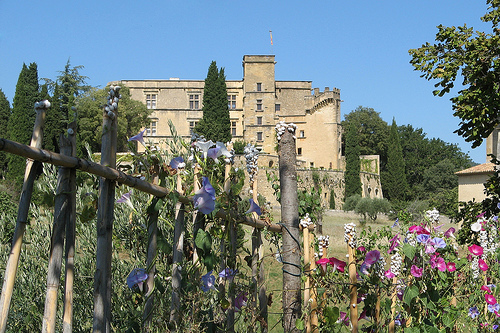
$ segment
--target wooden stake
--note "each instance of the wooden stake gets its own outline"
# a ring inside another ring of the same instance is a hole
[[[116,185],[115,181],[100,177],[100,181],[97,220],[96,271],[94,277],[94,306],[93,329],[93,333],[107,333],[111,332],[111,273],[112,249],[112,232],[114,216],[115,189]],[[101,164],[115,169],[116,159],[117,121],[116,112],[104,110],[101,151]],[[118,93],[112,86],[110,92],[110,98]]]
[[[311,287],[310,296],[312,300],[310,307],[311,307],[310,322],[311,320],[311,333],[319,333],[319,323],[317,311],[317,290],[314,282]],[[309,237],[309,252],[310,272],[313,272],[316,268],[316,263],[314,255],[315,250],[314,245],[312,241],[314,236],[310,234]]]
[[[70,203],[69,204],[69,214],[66,227],[66,239],[65,256],[66,260],[65,267],[64,304],[63,323],[63,333],[72,333],[73,313],[73,293],[74,271],[75,241],[76,229],[76,169],[72,168],[71,167],[69,180],[70,192],[68,195]],[[76,157],[76,122],[71,122],[68,128],[68,137],[71,143],[71,156]]]
[[[47,287],[44,314],[42,328],[42,332],[47,333],[55,332],[56,328],[58,293],[60,282],[64,241],[64,235],[67,222],[69,215],[69,211],[71,202],[69,197],[71,192],[70,183],[70,168],[59,167],[58,174],[55,200],[54,205],[54,217],[51,242],[50,254],[47,275]],[[71,156],[72,152],[71,142],[61,133],[59,141],[62,155]]]
[[[42,165],[38,162],[28,159],[27,161],[23,185],[19,203],[17,219],[11,249],[6,266],[3,285],[0,300],[0,333],[5,332],[7,324],[7,319],[11,301],[21,250],[23,236],[28,222],[28,213],[32,195],[33,185],[36,175],[36,170]],[[43,129],[46,111],[51,104],[47,101],[35,103],[36,116],[30,147],[41,148],[43,137]]]
[[[395,331],[395,314],[397,298],[397,277],[393,277],[392,280],[392,285],[394,289],[393,290],[391,298],[391,321],[389,324],[389,333],[394,333]]]
[[[355,249],[348,244],[349,264],[349,269],[350,285],[351,283],[350,290],[350,302],[349,306],[350,310],[350,318],[352,326],[352,333],[358,333],[358,320],[357,297],[357,285],[356,266],[356,262]]]
[[[193,238],[193,256],[192,261],[194,266],[199,266],[199,259],[198,254],[196,248],[195,241],[196,235],[200,226],[201,213],[200,215],[197,211],[193,212],[193,234],[192,232]],[[199,177],[199,173],[201,169],[199,165],[196,165],[194,169],[193,190],[195,194],[201,188],[200,183]]]
[[[301,277],[300,242],[297,189],[296,158],[296,148],[294,136],[287,128],[284,132],[279,143],[279,170],[281,194],[281,214],[283,231],[283,327],[285,332],[300,332],[296,327],[296,320],[302,318],[301,308],[302,304],[301,297]]]
[[[185,232],[184,225],[185,205],[179,201],[176,204],[176,217],[174,229],[174,241],[173,254],[172,277],[172,290],[170,318],[170,322],[173,323],[178,324],[179,319],[180,301],[180,292],[182,280],[181,277],[180,263],[183,257],[184,239]],[[183,193],[182,184],[182,180],[180,174],[181,170],[178,170],[176,187],[178,193]]]

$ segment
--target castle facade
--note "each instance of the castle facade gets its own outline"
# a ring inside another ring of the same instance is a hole
[[[335,170],[341,169],[341,141],[340,90],[325,88],[323,92],[316,88],[312,88],[311,81],[276,81],[275,76],[275,55],[244,55],[243,60],[243,80],[226,80],[233,141],[242,140],[254,144],[265,155],[276,155],[275,125],[280,121],[291,122],[297,125],[296,137],[297,159],[302,167]],[[202,107],[204,80],[182,80],[175,77],[168,80],[124,80],[113,83],[127,86],[130,90],[132,98],[145,103],[148,108],[152,109],[151,122],[145,134],[146,141],[150,140],[157,145],[171,137],[168,120],[172,120],[179,135],[185,138],[190,138],[193,130],[197,123],[202,117]],[[270,167],[273,161],[268,161]]]

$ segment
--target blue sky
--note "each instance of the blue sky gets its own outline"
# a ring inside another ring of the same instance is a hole
[[[227,79],[238,80],[242,78],[242,57],[246,54],[276,54],[276,80],[311,80],[314,88],[335,87],[341,89],[342,115],[347,114],[359,105],[374,108],[388,124],[395,118],[398,125],[410,124],[417,128],[422,128],[429,138],[436,137],[450,143],[456,143],[478,163],[484,163],[486,159],[485,146],[474,149],[453,131],[458,128],[459,120],[453,116],[449,96],[439,98],[432,95],[433,83],[420,78],[409,63],[408,50],[434,40],[438,25],[455,26],[466,24],[480,30],[489,31],[489,27],[478,19],[487,11],[486,1],[450,0],[301,1],[297,0],[279,1],[193,1],[189,0],[55,1],[0,0],[0,87],[12,103],[17,79],[23,63],[37,62],[40,78],[55,78],[70,58],[72,66],[83,65],[82,74],[89,77],[88,84],[104,87],[108,81],[124,79],[167,79],[174,76],[183,79],[204,79],[210,62],[214,60],[225,69]],[[269,29],[273,32],[274,46],[270,45]]]

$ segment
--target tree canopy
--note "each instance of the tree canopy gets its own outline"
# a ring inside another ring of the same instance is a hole
[[[471,142],[473,148],[479,146],[482,142],[494,129],[498,122],[500,115],[500,30],[498,26],[500,19],[500,0],[486,0],[490,10],[480,19],[484,22],[491,22],[492,26],[491,34],[475,30],[465,25],[457,27],[446,27],[439,24],[435,44],[425,43],[420,48],[408,50],[412,58],[410,62],[416,70],[422,72],[422,77],[428,80],[436,80],[434,95],[443,96],[453,89],[459,76],[462,78],[461,87],[457,96],[451,98],[454,115],[462,119],[456,132],[464,137],[466,141]]]
[[[8,129],[8,123],[11,111],[10,104],[2,90],[0,88],[0,133],[6,134]],[[7,169],[7,156],[5,152],[1,151],[0,154],[0,179],[5,177],[5,173]]]
[[[215,61],[212,61],[209,67],[204,87],[203,100],[203,117],[198,123],[195,130],[198,134],[204,135],[207,140],[211,140],[214,142],[220,141],[225,143],[231,141],[231,130],[230,115],[227,100],[227,90],[225,80],[224,68],[218,69]]]
[[[360,147],[358,139],[359,137],[359,131],[357,125],[354,123],[352,123],[347,126],[346,130],[345,145],[346,167],[345,176],[345,199],[357,194],[360,195],[362,194],[362,186],[360,178],[360,158],[359,147]]]
[[[408,193],[408,184],[406,179],[405,166],[402,149],[400,142],[400,137],[395,119],[394,118],[391,127],[388,145],[387,172],[383,174],[384,194],[386,194],[387,198],[391,200],[405,200]]]

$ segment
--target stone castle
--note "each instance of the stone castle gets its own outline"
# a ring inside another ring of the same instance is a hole
[[[296,140],[298,168],[340,172],[343,168],[341,145],[341,134],[340,90],[325,88],[323,92],[318,88],[312,89],[312,81],[276,81],[275,76],[275,55],[244,55],[243,60],[243,79],[226,81],[233,141],[241,140],[254,144],[261,152],[258,163],[262,167],[273,167],[277,161],[276,150],[275,126],[279,121],[292,122],[297,125]],[[150,117],[151,122],[145,134],[145,139],[157,145],[171,137],[168,120],[172,120],[179,135],[189,140],[196,124],[202,117],[202,107],[204,80],[182,80],[177,77],[167,80],[123,80],[112,83],[127,86],[130,90],[132,98],[142,102],[153,111]],[[377,158],[371,171],[366,171],[372,176],[362,179],[364,196],[381,197]],[[325,188],[323,192],[329,196],[332,191]],[[325,196],[324,200],[330,199]]]

